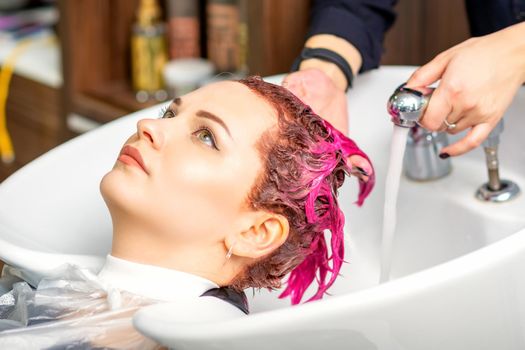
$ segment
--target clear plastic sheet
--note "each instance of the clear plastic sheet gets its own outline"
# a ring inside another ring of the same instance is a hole
[[[34,290],[26,281],[20,281],[13,284],[13,289],[0,297],[0,349],[149,349],[162,349],[160,345],[138,333],[132,326],[132,316],[140,307],[152,304],[156,301],[112,288],[101,281],[90,271],[67,264],[40,281]],[[3,270],[2,279],[23,279],[23,271],[7,266]]]

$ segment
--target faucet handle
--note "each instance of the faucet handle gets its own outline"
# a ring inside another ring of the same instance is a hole
[[[387,109],[391,117],[392,122],[396,125],[409,128],[414,127],[423,115],[434,89],[429,87],[413,88],[407,88],[404,83],[398,87],[390,97],[387,103]]]

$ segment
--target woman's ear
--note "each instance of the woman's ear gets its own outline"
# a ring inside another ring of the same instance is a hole
[[[258,217],[252,225],[246,230],[235,235],[235,237],[230,239],[230,245],[226,242],[233,255],[250,258],[259,258],[269,254],[282,245],[287,239],[289,232],[289,224],[287,219],[281,215],[270,213],[264,213]]]

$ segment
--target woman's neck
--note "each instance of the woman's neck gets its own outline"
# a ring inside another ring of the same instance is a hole
[[[228,284],[239,271],[233,261],[226,261],[225,256],[221,254],[223,250],[213,247],[209,247],[209,249],[203,249],[202,245],[197,244],[193,246],[176,244],[160,235],[142,230],[138,227],[125,227],[114,225],[113,237],[111,255],[117,258],[132,262],[160,267],[192,274],[212,281],[218,285],[223,286]]]

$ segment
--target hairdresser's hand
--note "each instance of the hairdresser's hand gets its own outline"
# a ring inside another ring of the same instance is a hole
[[[348,134],[348,119],[347,98],[343,87],[338,87],[330,77],[326,73],[319,69],[315,68],[308,68],[291,73],[284,78],[282,85],[293,93],[314,110],[313,111],[328,121],[341,132],[346,135]]]
[[[319,115],[324,118],[345,135],[348,135],[348,118],[347,99],[344,90],[346,86],[346,78],[342,77],[344,80],[340,86],[337,86],[331,78],[320,69],[308,68],[290,74],[284,78],[282,85],[293,93],[307,104]],[[366,181],[373,172],[373,168],[367,160],[359,156],[351,156],[349,159],[350,166],[359,168],[356,173],[361,173],[360,178]]]
[[[427,109],[420,123],[424,127],[430,130],[447,130],[451,135],[470,128],[468,134],[461,140],[442,149],[440,157],[444,158],[463,154],[480,145],[502,117],[520,86],[525,80],[525,23],[516,25],[486,36],[470,39],[440,54],[413,74],[407,83],[407,87],[416,87],[427,86],[441,79],[440,84],[434,92]],[[444,120],[451,124],[457,124],[452,130],[446,128]]]

